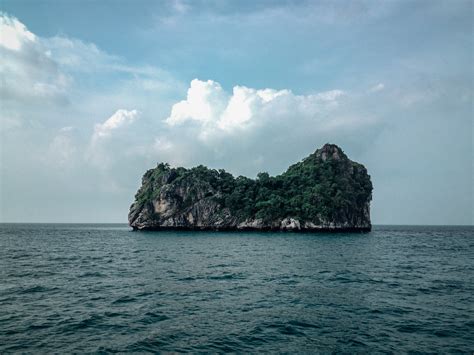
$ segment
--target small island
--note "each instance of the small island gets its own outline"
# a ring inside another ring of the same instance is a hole
[[[241,176],[235,177],[224,170],[214,170],[201,165],[190,169],[181,167],[172,168],[167,164],[161,163],[144,174],[141,186],[136,195],[128,216],[130,226],[135,230],[247,230],[270,231],[356,231],[366,232],[371,230],[370,213],[370,203],[372,196],[372,183],[365,167],[358,163],[351,161],[337,145],[326,144],[302,161],[291,166],[283,174],[273,177],[266,173],[258,173],[256,180]]]

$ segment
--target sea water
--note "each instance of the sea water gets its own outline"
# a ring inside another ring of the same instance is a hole
[[[192,232],[133,232],[125,225],[43,224],[0,224],[0,353],[17,352],[49,353],[90,352],[188,351],[195,352],[434,352],[438,353],[457,352],[471,353],[474,349],[474,227],[407,227],[375,226],[371,233],[333,234]]]

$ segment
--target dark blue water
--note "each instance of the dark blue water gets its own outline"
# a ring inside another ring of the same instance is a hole
[[[171,232],[136,233],[121,225],[4,225],[0,226],[0,352],[136,352],[140,351],[245,352],[405,352],[473,352],[474,346],[474,229],[470,227],[377,227],[369,234],[322,234]]]

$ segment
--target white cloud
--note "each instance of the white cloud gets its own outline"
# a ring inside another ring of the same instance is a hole
[[[345,93],[341,90],[335,90],[309,95],[295,95],[290,90],[258,89],[249,88],[244,86],[234,86],[232,94],[226,93],[220,84],[211,80],[205,81],[194,79],[190,85],[186,99],[173,105],[170,116],[165,121],[171,126],[178,126],[190,121],[197,122],[200,128],[199,138],[204,141],[212,140],[218,136],[237,133],[242,131],[254,129],[258,126],[275,125],[279,121],[296,123],[297,120],[310,120],[317,121],[324,112],[335,109],[343,98]],[[330,123],[319,119],[321,126]]]
[[[189,120],[194,120],[205,124],[216,120],[217,117],[224,107],[227,96],[219,83],[217,83],[211,80],[205,81],[193,79],[187,92],[187,96],[186,100],[181,101],[173,105],[170,116],[166,120],[169,125],[177,125]]]
[[[110,117],[104,122],[95,125],[94,131],[92,139],[93,142],[99,139],[109,137],[112,133],[114,131],[122,127],[128,126],[132,123],[137,119],[139,115],[139,111],[135,110],[131,110],[119,109]]]
[[[19,21],[15,18],[10,17],[0,12],[0,45],[10,50],[14,50],[16,51],[20,50],[25,42],[35,42],[36,36],[32,33]]]
[[[60,69],[58,65],[51,57],[48,48],[44,46],[40,38],[29,32],[25,26],[15,18],[0,12],[0,55],[2,59],[0,63],[0,75],[2,82],[0,89],[0,96],[2,100],[1,117],[15,117],[20,121],[24,115],[18,113],[32,108],[43,107],[50,104],[57,104],[62,105],[68,102],[66,91],[71,83],[71,77]]]
[[[235,130],[242,129],[251,125],[256,118],[265,108],[269,108],[275,100],[282,99],[282,100],[293,95],[290,90],[281,90],[279,91],[271,89],[257,90],[241,86],[234,86],[233,93],[217,123],[218,128],[227,132],[231,132]]]
[[[330,91],[319,93],[315,95],[313,95],[312,99],[328,102],[334,102],[343,95],[344,95],[344,91],[340,90],[330,90]]]
[[[167,72],[152,66],[135,66],[127,64],[123,59],[105,52],[94,44],[63,36],[57,36],[49,38],[40,37],[32,33],[17,19],[4,13],[0,13],[0,76],[1,80],[0,93],[2,104],[0,111],[0,121],[3,129],[10,129],[23,125],[28,121],[55,123],[55,129],[66,124],[60,120],[70,119],[71,115],[85,117],[99,117],[117,106],[141,105],[151,107],[160,107],[164,101],[169,100],[168,95],[184,87]],[[150,102],[149,97],[161,93],[163,99]]]

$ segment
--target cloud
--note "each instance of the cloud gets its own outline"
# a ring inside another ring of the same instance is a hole
[[[171,126],[180,124],[190,120],[194,120],[205,124],[216,120],[225,103],[227,96],[220,84],[211,80],[205,81],[193,79],[187,92],[187,98],[173,105],[170,116],[165,120]]]
[[[58,65],[51,57],[47,49],[42,43],[41,39],[32,33],[20,22],[15,18],[0,12],[0,53],[2,60],[0,64],[0,72],[2,83],[0,90],[0,96],[2,97],[4,114],[14,116],[12,112],[18,105],[25,105],[29,107],[36,104],[44,104],[53,102],[62,103],[66,101],[66,90],[70,82],[70,77],[59,69]]]
[[[113,132],[120,128],[128,126],[132,123],[137,119],[139,115],[139,111],[135,110],[131,110],[119,109],[109,118],[105,122],[101,123],[95,125],[94,132],[92,137],[92,141],[97,141],[97,140],[109,137]]]
[[[36,37],[34,34],[27,30],[26,26],[20,22],[15,18],[10,17],[0,12],[0,46],[12,50],[16,51],[20,50],[25,42],[36,42]]]
[[[250,88],[243,86],[234,86],[232,94],[225,92],[220,84],[212,80],[204,81],[196,79],[192,80],[185,99],[173,105],[170,114],[166,119],[167,124],[172,127],[191,122],[197,123],[199,130],[198,137],[204,142],[220,136],[238,134],[247,131],[263,128],[270,125],[291,125],[299,122],[307,121],[319,124],[319,128],[323,130],[331,125],[336,118],[330,118],[324,115],[337,108],[341,100],[344,100],[345,93],[341,90],[334,90],[308,95],[296,95],[289,90],[261,89]]]
[[[55,36],[50,38],[42,38],[40,40],[44,47],[47,48],[47,54],[57,62],[62,68],[74,71],[82,72],[87,72],[94,71],[98,69],[106,69],[107,65],[119,61],[119,58],[108,54],[100,49],[93,43],[87,43],[77,39],[60,36]]]
[[[103,170],[105,170],[118,159],[123,158],[123,153],[127,151],[130,146],[133,146],[134,142],[127,141],[131,136],[129,133],[130,126],[138,119],[140,112],[136,110],[119,109],[115,113],[102,123],[96,124],[88,147],[85,155],[85,159]]]
[[[140,105],[161,109],[161,104],[167,100],[170,94],[182,89],[183,85],[165,70],[149,65],[131,65],[121,58],[103,51],[95,44],[64,36],[56,36],[47,38],[38,36],[29,31],[26,26],[16,18],[4,13],[0,13],[0,76],[1,80],[0,95],[2,99],[1,118],[2,129],[10,129],[32,124],[55,124],[55,130],[70,123],[62,122],[68,117],[81,115],[84,122],[95,116],[99,118],[111,110],[121,106]],[[162,94],[163,99],[150,102],[149,95]]]
[[[137,66],[127,64],[122,58],[108,53],[102,50],[95,44],[82,41],[78,39],[61,36],[56,36],[48,38],[39,38],[39,40],[46,51],[46,54],[54,60],[63,70],[75,73],[95,73],[99,72],[103,75],[112,73],[127,74],[137,78],[156,78],[165,79],[171,81],[173,80],[167,72],[156,67],[147,65]]]

